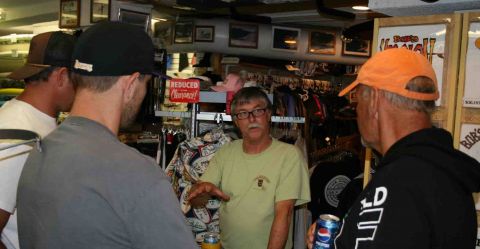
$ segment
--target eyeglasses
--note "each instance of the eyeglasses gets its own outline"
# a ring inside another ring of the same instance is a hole
[[[263,116],[262,115],[266,113],[267,108],[258,108],[260,109],[255,109],[251,111],[250,112],[246,111],[239,112],[235,114],[233,114],[238,120],[242,120],[247,118],[251,115],[255,117]]]

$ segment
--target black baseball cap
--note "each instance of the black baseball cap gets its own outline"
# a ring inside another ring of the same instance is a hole
[[[99,23],[91,27],[81,34],[75,46],[72,57],[73,65],[73,71],[78,74],[88,76],[114,76],[129,75],[136,72],[143,74],[154,74],[154,47],[151,39],[143,29],[137,26],[125,23],[108,21]]]
[[[66,67],[70,68],[71,62],[71,57],[73,50],[75,41],[75,37],[60,31],[48,32],[39,34],[33,37],[30,43],[29,51],[26,64],[11,73],[6,77],[16,80],[23,80],[39,73],[50,66],[62,67]]]

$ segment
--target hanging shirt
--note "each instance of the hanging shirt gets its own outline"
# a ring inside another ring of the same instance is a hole
[[[201,137],[197,137],[180,143],[173,158],[167,167],[166,172],[180,201],[182,210],[185,215],[198,242],[202,240],[203,236],[206,232],[220,232],[219,225],[219,217],[218,210],[220,206],[220,201],[216,199],[210,199],[205,207],[201,208],[192,208],[186,200],[189,191],[193,184],[195,184],[203,174],[208,166],[211,159],[219,148],[231,141],[230,137],[224,134],[223,129],[217,128]]]

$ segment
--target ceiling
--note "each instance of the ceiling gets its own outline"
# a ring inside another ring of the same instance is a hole
[[[157,15],[162,18],[176,19],[180,17],[213,18],[222,17],[240,21],[267,23],[274,25],[307,28],[332,27],[343,30],[345,34],[357,35],[362,34],[371,37],[373,19],[379,17],[395,16],[422,15],[444,13],[451,13],[455,11],[464,10],[480,9],[480,0],[351,0],[118,0],[152,5]],[[28,25],[41,22],[56,21],[58,18],[59,0],[0,0],[0,11],[6,11],[6,21],[0,21],[0,35],[7,34],[13,29],[28,29]],[[355,5],[367,5],[373,10],[359,11],[350,8]],[[89,0],[80,0],[84,2]]]
[[[223,17],[240,21],[267,23],[278,25],[307,28],[328,27],[333,27],[341,29],[347,28],[357,24],[366,22],[376,17],[383,17],[387,15],[371,11],[355,11],[350,7],[354,5],[368,5],[368,0],[120,0],[152,5],[156,11],[163,18],[176,19],[180,17],[213,18]],[[52,21],[58,19],[58,0],[0,0],[0,6],[7,14],[7,21],[0,22],[0,35],[10,32],[6,29],[14,29],[19,26],[23,28],[36,22]],[[373,26],[367,27],[371,30]],[[330,9],[334,11],[329,13]]]
[[[368,0],[175,0],[136,0],[136,2],[152,4],[156,10],[162,13],[168,17],[194,17],[201,18],[224,17],[240,21],[246,21],[264,23],[276,25],[304,28],[335,27],[334,28],[344,29],[373,20],[375,18],[388,16],[377,12],[355,10],[350,7],[358,5],[368,6]],[[356,33],[364,33],[365,29],[370,31],[369,37],[373,28],[372,22],[367,25],[357,26]]]

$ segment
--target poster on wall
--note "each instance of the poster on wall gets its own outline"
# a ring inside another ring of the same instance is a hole
[[[480,23],[470,23],[470,29],[468,33],[468,43],[466,56],[465,71],[465,85],[463,102],[463,106],[466,107],[480,108],[480,67]]]
[[[389,48],[404,47],[422,54],[426,56],[431,63],[435,71],[437,78],[440,96],[440,98],[436,101],[436,105],[440,106],[441,103],[444,56],[445,46],[446,24],[434,24],[432,25],[397,26],[379,28],[378,43],[377,51],[382,51]]]
[[[480,124],[470,124],[464,123],[461,127],[460,146],[460,150],[465,153],[469,155],[479,161],[480,161]]]
[[[470,124],[464,123],[461,127],[460,146],[459,150],[465,153],[477,160],[480,161],[480,124]],[[477,197],[476,202],[476,209],[480,211],[480,197]]]

